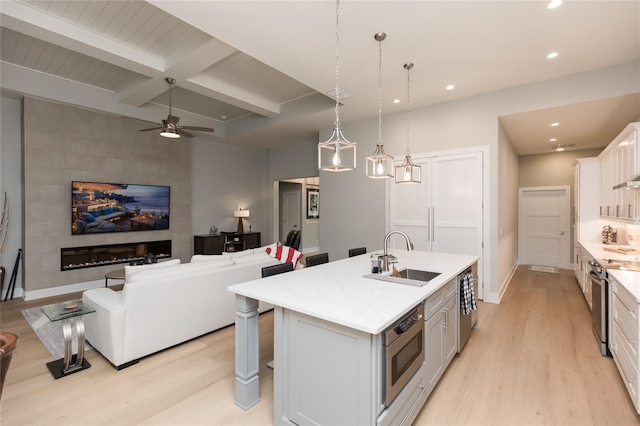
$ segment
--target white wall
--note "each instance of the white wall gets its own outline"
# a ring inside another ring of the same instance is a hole
[[[274,183],[281,180],[289,180],[299,178],[318,177],[317,158],[317,141],[307,141],[302,143],[281,147],[273,148],[269,150],[269,173],[268,177],[269,191],[269,216],[270,232],[269,239],[265,241],[266,235],[263,235],[263,242],[269,243],[276,242],[280,239],[277,233],[279,226],[278,222],[279,196],[278,192],[273,189],[278,187]],[[306,220],[306,213],[303,217],[303,221]],[[303,191],[303,197],[307,196]],[[320,206],[322,209],[322,200]],[[317,230],[314,230],[317,236]],[[302,204],[306,206],[306,202]]]
[[[509,163],[514,161],[508,147],[499,145],[499,116],[640,92],[640,61],[555,79],[411,111],[411,152],[421,153],[484,145],[490,146],[491,164],[490,179],[491,203],[484,209],[491,219],[485,244],[493,266],[489,272],[489,284],[485,283],[485,298],[499,300],[498,292],[507,275],[513,261],[511,255],[506,261],[500,258],[501,251],[513,251],[514,237],[499,239],[500,207],[499,196],[501,192],[499,159],[501,154],[509,156]],[[377,119],[341,125],[345,136],[358,144],[358,167],[356,171],[334,174],[323,171],[320,175],[322,192],[320,238],[322,251],[328,251],[331,259],[342,258],[350,246],[365,245],[370,249],[381,248],[384,231],[384,183],[364,178],[364,157],[374,150],[377,132]],[[383,117],[383,140],[386,151],[395,156],[402,156],[405,152],[406,116],[404,112]],[[319,140],[325,140],[330,136],[331,128],[320,131]],[[504,203],[510,202],[512,195],[505,194]],[[503,210],[503,214],[513,215],[512,210]]]
[[[498,268],[498,276],[503,280],[497,283],[492,297],[501,296],[496,301],[501,298],[508,285],[509,281],[517,266],[518,230],[518,157],[502,126],[498,121],[498,154],[499,158],[498,205],[499,212],[498,235],[498,255],[490,259],[491,268]]]
[[[21,101],[2,97],[0,107],[0,210],[4,200],[5,191],[9,200],[10,211],[9,228],[5,245],[0,257],[0,264],[5,268],[6,273],[3,291],[8,286],[18,252],[22,245],[22,174],[21,169],[22,159],[21,152],[22,148]],[[15,286],[14,298],[22,295],[23,281],[22,269],[23,263],[21,259]],[[4,298],[4,291],[1,297]]]
[[[270,231],[269,220],[268,154],[267,150],[256,150],[203,140],[196,137],[191,139],[191,231],[193,235],[208,234],[210,225],[218,227],[220,231],[236,231],[239,219],[233,217],[233,211],[239,208],[250,210],[250,217],[244,220],[243,225],[246,232],[250,229],[255,232],[261,232],[262,243],[267,245]]]

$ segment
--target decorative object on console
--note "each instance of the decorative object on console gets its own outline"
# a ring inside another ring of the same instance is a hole
[[[161,130],[160,135],[161,136],[169,138],[178,138],[182,136],[189,138],[194,136],[185,130],[188,130],[206,132],[214,132],[213,128],[206,127],[186,126],[179,126],[179,117],[172,115],[171,98],[172,87],[177,81],[171,77],[166,77],[165,80],[169,85],[169,114],[166,120],[161,121],[162,126],[138,130],[141,132],[145,132],[155,130]]]
[[[243,218],[248,218],[250,214],[250,210],[244,210],[240,209],[234,211],[234,217],[239,219],[238,220],[238,224],[237,233],[240,234],[244,233],[243,226]]]
[[[318,144],[318,169],[327,171],[338,172],[353,170],[356,168],[356,143],[348,141],[343,135],[341,130],[339,117],[340,99],[341,94],[344,95],[339,88],[339,0],[336,0],[336,76],[335,99],[336,99],[335,112],[336,117],[334,130],[330,138],[326,141]]]
[[[210,225],[209,235],[214,235],[218,234],[218,228],[215,226]]]
[[[409,147],[410,133],[410,129],[409,125],[410,121],[410,71],[414,65],[413,63],[407,63],[403,66],[407,71],[407,120],[406,118],[407,125],[407,151],[404,162],[399,166],[396,167],[395,174],[396,183],[421,183],[421,166],[417,166],[412,162]]]
[[[378,99],[378,138],[376,148],[373,154],[366,157],[366,177],[377,179],[384,178],[390,178],[394,176],[394,158],[384,152],[382,141],[382,43],[386,38],[385,32],[379,32],[374,35],[375,40],[379,42],[379,64]]]

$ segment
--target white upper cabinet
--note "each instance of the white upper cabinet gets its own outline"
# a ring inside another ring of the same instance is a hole
[[[598,157],[601,161],[600,180],[600,216],[625,220],[636,221],[640,220],[637,210],[638,191],[640,190],[640,153],[638,147],[638,140],[640,133],[640,123],[631,123],[612,141]]]

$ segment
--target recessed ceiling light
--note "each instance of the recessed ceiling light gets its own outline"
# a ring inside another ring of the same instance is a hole
[[[222,120],[226,120],[227,116],[226,115],[222,115],[221,118]]]
[[[559,126],[559,123],[557,122],[555,122],[550,125],[553,127]]]
[[[400,103],[400,99],[395,98],[397,99],[393,99],[393,103],[396,104]]]
[[[450,85],[446,86],[447,91],[448,90],[450,90],[454,89],[454,85]]]
[[[551,142],[554,142],[558,140],[556,138],[552,138],[548,140]]]
[[[559,54],[556,52],[552,52],[547,55],[548,60],[549,59],[553,59],[557,57],[558,57]]]
[[[554,9],[560,6],[563,2],[562,0],[552,0],[548,5],[547,7],[550,9]]]
[[[564,147],[560,146],[555,150],[559,152],[561,151],[564,151],[565,149]]]

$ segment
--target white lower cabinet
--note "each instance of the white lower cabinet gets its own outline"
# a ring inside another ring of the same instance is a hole
[[[575,271],[577,280],[590,309],[592,309],[592,288],[590,278],[589,276],[590,268],[589,262],[594,260],[579,244],[575,245],[576,266]]]
[[[640,414],[640,404],[639,397],[640,393],[639,382],[640,375],[639,371],[640,359],[638,343],[640,336],[639,304],[633,296],[618,282],[610,274],[610,282],[612,293],[611,332],[611,350],[617,367],[638,413]]]
[[[425,305],[425,313],[427,317],[425,325],[425,351],[427,396],[430,394],[457,352],[457,332],[459,309],[457,305],[456,280],[454,279],[433,295],[428,298]],[[436,311],[427,307],[437,305],[442,307]],[[427,311],[431,313],[431,317],[428,317]]]

